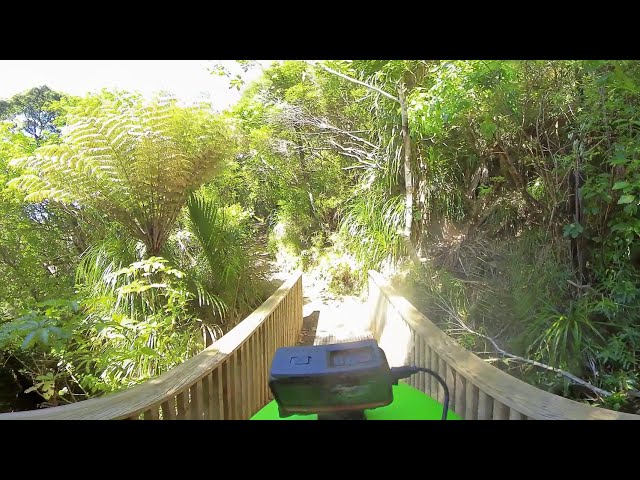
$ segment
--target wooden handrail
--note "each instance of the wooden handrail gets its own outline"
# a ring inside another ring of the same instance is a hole
[[[156,378],[121,392],[68,405],[38,410],[0,414],[0,420],[25,419],[119,419],[247,419],[270,401],[271,397],[267,382],[270,362],[277,347],[296,345],[302,326],[302,274],[297,272],[286,281],[257,309],[224,336],[200,353]]]
[[[397,348],[399,343],[406,348],[402,361],[435,370],[445,379],[450,391],[450,407],[464,419],[617,419],[640,420],[640,415],[629,414],[590,406],[546,392],[520,380],[493,366],[460,346],[419,311],[405,298],[396,292],[379,272],[371,270],[369,276],[370,329],[383,350]],[[409,381],[412,385],[439,400],[443,398],[442,388],[429,376],[418,374]]]

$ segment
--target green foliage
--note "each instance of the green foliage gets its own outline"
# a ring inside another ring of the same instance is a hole
[[[183,273],[169,266],[164,258],[152,257],[103,275],[104,287],[102,296],[97,296],[95,290],[88,292],[82,287],[79,291],[79,300],[56,299],[38,303],[35,308],[12,320],[3,324],[0,330],[0,348],[23,360],[23,372],[34,379],[34,389],[53,403],[77,401],[82,398],[127,387],[158,375],[181,362],[198,351],[202,344],[199,338],[200,323],[189,312],[190,293],[185,285]]]
[[[195,240],[195,229],[184,214],[187,200],[194,190],[213,178],[233,152],[233,143],[225,120],[204,108],[180,108],[171,99],[145,103],[139,96],[107,91],[85,98],[66,97],[54,103],[58,128],[69,122],[60,145],[49,144],[40,147],[24,133],[14,131],[11,123],[2,123],[0,150],[0,176],[14,187],[29,190],[26,204],[13,187],[1,190],[4,227],[0,233],[0,270],[10,281],[0,287],[0,353],[34,385],[29,391],[38,392],[51,405],[71,402],[127,387],[163,373],[200,350],[204,343],[223,335],[223,329],[264,299],[257,272],[250,273],[255,259],[249,252],[251,235],[246,216],[238,207],[223,207],[223,222],[212,225],[222,243],[208,256]],[[213,259],[227,269],[223,277],[212,273],[206,261]],[[152,255],[161,249],[167,258]]]
[[[33,379],[34,386],[28,390],[39,392],[51,405],[56,405],[60,402],[65,402],[65,395],[70,396],[69,383],[70,376],[61,353],[72,337],[74,327],[80,319],[78,302],[74,299],[54,299],[36,303],[32,309],[23,311],[17,318],[0,324],[0,350],[7,356],[17,358],[22,366],[21,373]]]
[[[223,122],[202,108],[178,108],[173,101],[161,100],[145,105],[135,98],[126,97],[113,100],[97,98],[95,102],[78,105],[69,117],[69,129],[60,145],[47,145],[39,148],[34,155],[14,160],[12,165],[30,170],[10,184],[29,192],[27,201],[40,201],[46,198],[66,203],[75,202],[93,207],[123,225],[131,236],[144,242],[149,256],[159,254],[174,226],[175,222],[191,191],[210,179],[229,154],[228,135]]]
[[[226,320],[231,324],[256,306],[263,298],[263,272],[259,265],[256,248],[253,244],[255,229],[249,224],[250,214],[237,205],[222,205],[211,191],[204,189],[191,196],[187,204],[189,215],[189,228],[201,248],[193,253],[204,260],[195,262],[208,267],[198,273],[210,293],[220,300],[219,319],[226,313]]]
[[[583,76],[584,106],[579,118],[581,123],[575,133],[578,151],[583,155],[586,181],[582,189],[587,221],[584,236],[594,242],[593,272],[600,280],[603,293],[614,301],[633,309],[639,297],[636,286],[640,278],[632,253],[640,235],[640,225],[638,217],[638,199],[640,192],[637,126],[637,96],[640,86],[640,71],[637,62],[623,61],[608,62],[587,62]],[[627,315],[623,308],[619,313]]]
[[[270,243],[297,256],[304,256],[317,240],[335,229],[339,207],[346,197],[349,177],[343,169],[347,163],[337,146],[327,147],[327,134],[345,135],[334,123],[336,113],[333,102],[346,103],[344,98],[336,98],[335,83],[329,99],[326,95],[325,82],[332,82],[303,62],[284,62],[275,64],[265,71],[264,78],[248,88],[233,112],[233,116],[238,125],[240,134],[239,142],[244,153],[237,161],[237,171],[244,181],[236,186],[249,194],[236,196],[243,206],[251,209],[257,217],[268,221],[273,230],[270,236]]]
[[[89,342],[83,344],[84,349],[75,348],[74,353],[78,367],[90,374],[87,387],[97,391],[109,391],[125,387],[155,376],[180,363],[198,351],[202,344],[199,335],[200,325],[190,312],[189,303],[193,296],[186,285],[184,273],[170,266],[167,260],[159,257],[151,257],[105,275],[105,296],[93,298],[85,304],[87,316],[83,326],[89,330]],[[83,358],[76,358],[83,353]]]
[[[0,276],[4,279],[0,284],[0,319],[5,314],[10,317],[30,303],[40,301],[48,297],[71,293],[73,270],[76,255],[72,252],[74,235],[67,227],[65,212],[53,209],[47,204],[25,205],[18,194],[5,186],[17,174],[7,166],[10,159],[16,156],[28,154],[35,149],[35,141],[22,132],[14,132],[11,122],[1,122],[0,127]]]
[[[121,388],[168,369],[201,347],[201,337],[216,338],[262,299],[262,272],[269,259],[256,253],[263,249],[320,274],[335,293],[356,293],[364,284],[367,268],[397,270],[408,295],[463,345],[483,355],[493,355],[490,344],[460,328],[458,320],[496,339],[504,348],[568,370],[613,393],[603,404],[611,409],[634,409],[628,392],[638,389],[640,286],[640,159],[639,126],[640,63],[636,61],[483,61],[361,60],[316,62],[277,61],[246,89],[236,107],[217,117],[204,108],[181,109],[172,101],[145,102],[140,96],[108,91],[85,98],[66,97],[46,103],[57,129],[68,123],[60,145],[48,144],[8,122],[0,127],[0,175],[3,182],[27,191],[27,204],[10,189],[0,189],[0,275],[9,280],[0,286],[1,339],[4,351],[20,359],[38,391],[54,404]],[[557,374],[502,363],[502,367],[543,388],[584,401],[583,393]],[[404,166],[407,152],[413,187],[412,227],[409,238],[404,238],[407,177]],[[407,98],[410,152],[403,144],[401,109],[393,97]],[[78,305],[47,306],[42,302],[73,299]],[[402,271],[409,253],[417,265]],[[243,78],[235,76],[229,87],[240,88]],[[76,264],[76,291],[73,297],[71,277]],[[11,118],[9,101],[0,107]]]
[[[28,311],[14,320],[3,324],[0,334],[0,348],[5,349],[9,348],[26,350],[32,348],[48,352],[70,337],[70,332],[64,327],[72,321],[79,310],[79,306],[77,300],[56,299],[35,303],[36,309]]]
[[[582,365],[589,354],[593,355],[597,342],[605,341],[598,329],[598,323],[591,318],[594,306],[590,298],[570,302],[563,310],[553,306],[549,306],[535,316],[533,321],[528,327],[530,337],[529,350],[537,357],[543,359],[550,365],[568,369],[579,372]]]
[[[403,224],[404,214],[404,208],[403,197],[399,196],[385,201],[383,194],[375,195],[368,192],[361,195],[354,195],[347,207],[340,228],[342,238],[347,248],[363,266],[363,270],[380,267],[385,261],[395,263],[405,251],[400,233]]]
[[[15,95],[7,101],[0,101],[0,120],[12,120],[20,131],[33,138],[34,142],[39,145],[48,140],[55,140],[60,132],[56,123],[56,119],[60,112],[56,105],[62,98],[61,94],[52,90],[46,86],[32,88],[25,92]]]
[[[567,237],[570,236],[573,238],[577,238],[584,230],[583,226],[578,223],[570,223],[572,224],[565,225],[563,228],[563,236]]]

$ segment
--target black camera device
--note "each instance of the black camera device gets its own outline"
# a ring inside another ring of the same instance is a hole
[[[320,419],[364,419],[364,410],[389,405],[393,400],[392,386],[394,382],[385,354],[374,339],[354,342],[327,345],[288,347],[278,349],[273,358],[269,382],[270,389],[278,405],[280,416],[284,417],[296,414],[318,414]]]

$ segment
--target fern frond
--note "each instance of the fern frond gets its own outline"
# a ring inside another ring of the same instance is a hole
[[[166,240],[191,191],[210,180],[231,153],[227,140],[226,125],[202,109],[185,109],[177,107],[171,98],[161,98],[151,104],[144,104],[134,96],[116,95],[113,101],[106,101],[78,109],[69,115],[71,122],[61,145],[47,145],[40,148],[31,156],[13,160],[11,166],[23,169],[24,175],[13,182],[13,186],[26,192],[28,201],[38,201],[47,198],[61,202],[76,201],[93,207],[108,214],[127,228],[131,236],[144,242],[150,254],[157,254]]]

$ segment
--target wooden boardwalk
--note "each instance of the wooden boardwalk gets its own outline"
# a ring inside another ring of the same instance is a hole
[[[356,296],[337,296],[323,292],[313,292],[315,285],[306,285],[306,278],[303,276],[303,291],[305,292],[303,310],[303,324],[299,342],[299,345],[318,345],[348,342],[375,338],[369,328],[369,314],[366,302]]]
[[[640,419],[638,415],[597,408],[540,390],[494,367],[456,343],[398,293],[379,272],[369,271],[368,298],[366,302],[356,297],[337,297],[329,295],[303,295],[303,279],[300,272],[295,272],[254,312],[211,346],[160,376],[126,390],[109,395],[68,405],[32,411],[0,414],[0,419],[95,419],[164,420],[247,419],[273,399],[268,384],[271,360],[278,348],[299,344],[323,344],[375,338],[384,352],[391,366],[418,365],[435,371],[446,380],[450,396],[450,409],[466,420],[591,419]],[[407,382],[438,401],[442,401],[443,389],[434,378],[419,374],[411,377]]]

